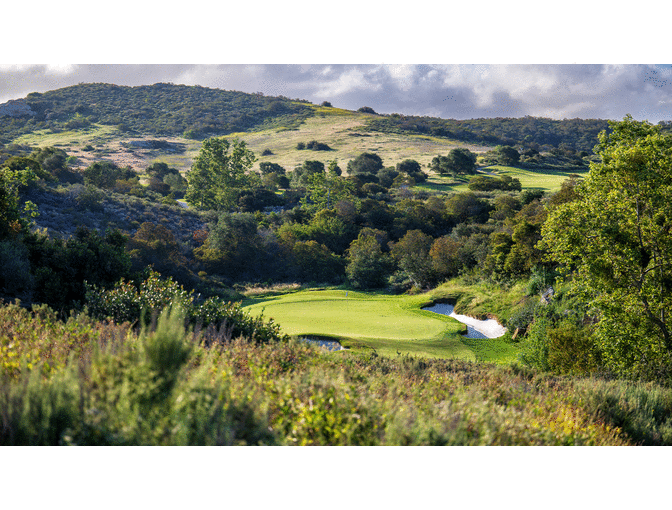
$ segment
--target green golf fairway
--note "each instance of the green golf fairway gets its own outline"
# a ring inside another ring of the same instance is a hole
[[[454,319],[420,309],[428,303],[428,296],[395,296],[373,293],[347,291],[341,290],[312,290],[270,297],[250,298],[243,303],[252,316],[263,313],[265,319],[273,318],[280,325],[284,333],[294,336],[315,336],[339,340],[345,348],[373,348],[383,356],[409,355],[425,357],[454,358],[472,360],[492,358],[471,342],[471,347],[465,344],[461,335],[466,331],[466,327]],[[492,342],[483,342],[484,347]]]

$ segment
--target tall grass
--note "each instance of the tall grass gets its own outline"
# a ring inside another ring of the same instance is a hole
[[[202,332],[188,331],[181,312],[164,310],[155,328],[119,333],[118,326],[99,324],[79,349],[56,349],[61,360],[48,370],[42,369],[48,358],[44,345],[59,345],[60,328],[55,326],[40,341],[21,351],[18,370],[3,365],[0,375],[0,445],[534,445],[590,445],[671,444],[669,413],[672,402],[670,391],[651,385],[633,385],[615,381],[548,377],[520,367],[406,356],[384,357],[374,353],[327,352],[298,340],[260,344],[242,338],[230,339],[211,331],[206,348]],[[0,320],[3,345],[32,338],[27,331],[44,323],[45,317],[20,315],[20,329],[6,319],[13,315],[6,311]],[[80,318],[80,331],[87,331],[88,325]]]

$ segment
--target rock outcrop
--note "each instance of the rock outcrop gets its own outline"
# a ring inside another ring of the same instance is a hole
[[[0,117],[6,116],[13,117],[31,116],[35,116],[36,114],[25,101],[24,99],[19,99],[15,100],[10,100],[5,103],[0,104]]]

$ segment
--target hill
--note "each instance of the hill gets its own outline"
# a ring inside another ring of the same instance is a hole
[[[387,156],[392,159],[414,157],[458,146],[468,146],[477,153],[496,145],[514,145],[546,151],[555,149],[590,153],[600,131],[608,128],[607,121],[592,119],[554,120],[534,117],[460,120],[400,115],[378,115],[369,110],[356,112],[312,104],[307,101],[201,87],[160,83],[149,86],[131,87],[100,83],[85,83],[41,93],[31,93],[25,98],[0,105],[0,144],[52,145],[72,149],[75,155],[88,162],[94,154],[99,157],[119,156],[133,149],[137,153],[140,146],[131,147],[120,143],[158,138],[184,145],[181,154],[188,154],[198,141],[211,136],[243,135],[261,150],[268,149],[284,158],[283,145],[294,147],[303,138],[317,140],[340,152],[329,154],[347,160],[364,151],[388,150],[389,141],[397,143]],[[158,154],[154,152],[126,158],[128,164],[139,165]],[[85,146],[95,154],[76,153]],[[177,151],[158,152],[164,157]],[[185,156],[183,163],[188,167],[190,160]],[[280,140],[276,136],[278,132],[284,132]],[[296,164],[291,158],[284,163]],[[270,141],[280,142],[278,147]]]
[[[3,123],[0,132],[0,140],[7,143],[21,134],[43,129],[48,129],[54,132],[84,128],[94,124],[117,127],[121,132],[158,136],[183,136],[187,138],[200,138],[238,131],[244,131],[275,123],[280,126],[292,126],[303,117],[312,115],[311,107],[304,102],[291,100],[283,97],[266,97],[262,95],[191,86],[158,83],[151,86],[130,87],[99,83],[91,83],[72,86],[41,93],[30,93],[23,102],[30,111],[20,110]]]

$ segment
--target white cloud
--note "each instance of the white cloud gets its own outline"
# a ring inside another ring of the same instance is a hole
[[[558,118],[572,117],[621,119],[628,113],[653,121],[672,119],[672,69],[650,65],[523,65],[451,64],[347,65],[343,64],[283,65],[86,65],[54,64],[36,65],[0,64],[0,80],[3,84],[0,101],[22,97],[33,91],[44,91],[83,82],[99,81],[128,85],[152,84],[160,81],[244,91],[303,98],[318,103],[327,99],[335,106],[351,109],[366,105],[381,113],[394,113],[460,118],[531,115]]]

